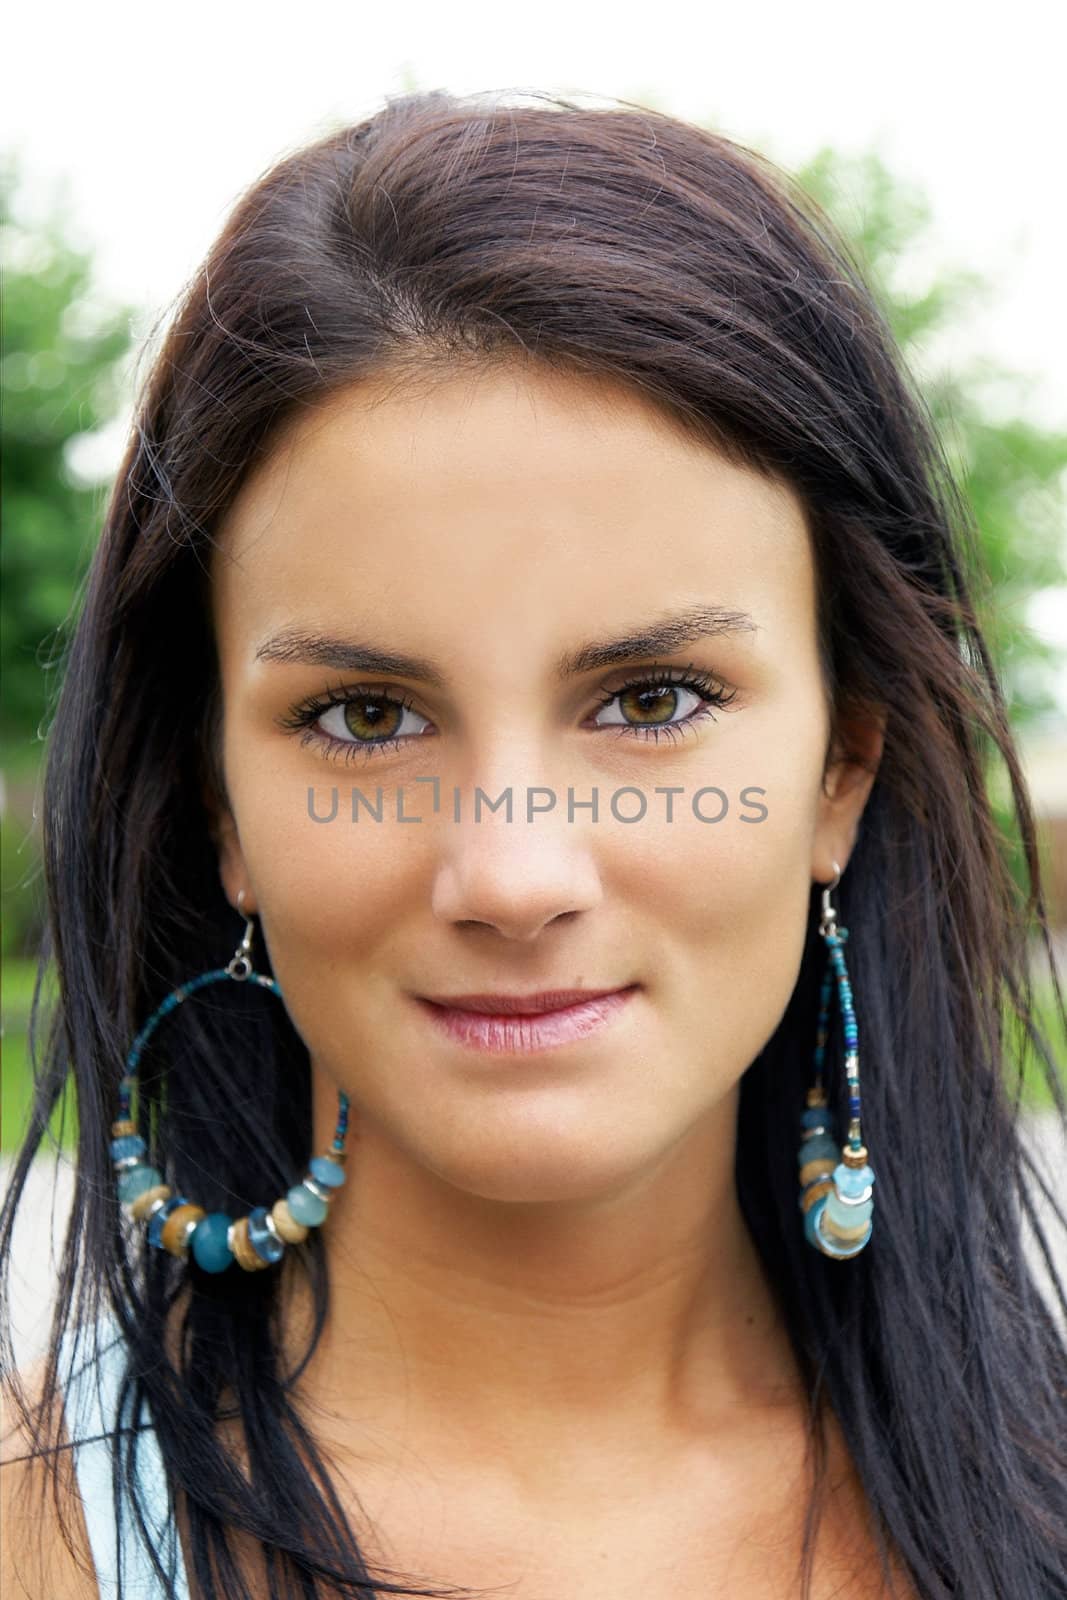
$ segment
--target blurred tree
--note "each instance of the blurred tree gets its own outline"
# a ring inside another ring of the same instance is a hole
[[[105,305],[93,285],[90,256],[70,242],[61,202],[42,223],[16,216],[19,182],[15,158],[0,156],[0,251],[3,261],[0,391],[3,398],[3,466],[0,494],[0,882],[3,888],[0,950],[30,954],[37,946],[42,914],[38,828],[33,814],[42,727],[58,685],[45,669],[61,657],[62,632],[96,540],[104,488],[84,468],[85,447],[120,412],[126,398],[122,360],[131,344],[130,309]],[[72,465],[81,451],[82,471]]]
[[[1040,590],[1067,583],[1063,538],[1067,523],[1067,433],[1046,429],[1021,414],[1026,379],[981,356],[958,357],[951,348],[965,320],[994,295],[995,287],[986,277],[969,269],[928,268],[925,283],[918,268],[927,252],[931,213],[925,195],[893,175],[877,152],[847,159],[826,146],[793,174],[841,229],[898,340],[939,433],[946,456],[974,511],[981,553],[990,581],[988,595],[977,594],[981,619],[1007,695],[1014,727],[1022,731],[1058,708],[1053,679],[1063,653],[1031,630],[1025,615],[1029,601]]]
[[[98,533],[101,489],[72,468],[78,446],[115,418],[125,400],[121,362],[131,343],[131,310],[105,305],[93,286],[90,256],[69,243],[60,213],[34,224],[14,216],[18,182],[14,158],[6,156],[0,168],[0,237],[4,264],[0,375],[3,398],[3,472],[0,490],[0,669],[3,679],[0,740],[4,769],[17,772],[37,758],[38,729],[46,712],[49,691],[41,659],[68,614]]]
[[[894,332],[933,419],[947,459],[972,508],[987,579],[975,587],[976,606],[1005,693],[1014,730],[1020,735],[1060,708],[1054,684],[1063,652],[1030,629],[1026,614],[1030,599],[1044,589],[1067,582],[1064,554],[1067,523],[1067,433],[1043,428],[1022,414],[1026,379],[981,356],[954,354],[952,345],[965,319],[991,298],[995,287],[977,271],[939,267],[917,272],[926,250],[931,211],[924,194],[892,175],[877,152],[846,159],[825,146],[794,175],[841,229]],[[1012,875],[1022,901],[1029,888],[1025,856],[1004,763],[997,757],[987,769],[987,789]],[[1052,861],[1056,837],[1038,812],[1038,845],[1047,895],[1062,875]],[[1063,914],[1054,899],[1049,910],[1054,921]]]

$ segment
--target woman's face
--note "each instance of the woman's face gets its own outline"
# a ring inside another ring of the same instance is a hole
[[[817,651],[814,566],[804,516],[795,495],[685,439],[638,395],[609,383],[509,369],[408,390],[356,385],[298,421],[246,484],[222,527],[212,587],[224,700],[223,765],[229,808],[218,821],[222,878],[231,902],[255,911],[289,1010],[330,1099],[334,1084],[352,1097],[353,1135],[387,1141],[392,1155],[476,1196],[513,1200],[591,1197],[632,1183],[688,1136],[733,1112],[738,1080],[777,1026],[799,975],[812,884],[846,864],[871,777],[843,763],[825,772],[831,724]],[[562,990],[632,991],[600,1029],[542,1050],[478,1049],[442,1030],[424,997]]]

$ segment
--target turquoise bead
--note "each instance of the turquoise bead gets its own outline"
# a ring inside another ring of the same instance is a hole
[[[825,1201],[825,1197],[812,1205],[805,1214],[804,1223],[804,1231],[807,1242],[817,1249],[818,1247],[815,1231],[817,1218]]]
[[[327,1202],[314,1194],[300,1183],[289,1189],[286,1197],[290,1212],[296,1222],[306,1226],[319,1226],[325,1218],[328,1208]]]
[[[218,1273],[224,1271],[234,1259],[227,1241],[228,1230],[232,1219],[225,1213],[213,1212],[202,1218],[192,1234],[191,1251],[197,1263],[206,1273]]]
[[[117,1190],[120,1203],[129,1204],[144,1192],[163,1183],[162,1175],[155,1167],[140,1164],[120,1173],[117,1180]]]
[[[876,1180],[872,1168],[867,1164],[859,1168],[850,1167],[842,1161],[835,1169],[833,1175],[834,1184],[839,1193],[850,1196],[858,1196]]]
[[[248,1240],[256,1254],[263,1260],[269,1263],[276,1263],[284,1253],[284,1244],[268,1227],[266,1222],[267,1214],[266,1207],[257,1207],[248,1216]]]
[[[308,1163],[311,1176],[324,1187],[337,1188],[344,1183],[346,1174],[344,1168],[338,1163],[327,1157],[316,1156]]]
[[[826,1212],[828,1219],[841,1227],[848,1228],[854,1227],[870,1219],[873,1211],[873,1197],[858,1204],[846,1205],[835,1192],[830,1192],[826,1198]]]
[[[171,1213],[179,1207],[190,1204],[184,1196],[178,1195],[172,1195],[164,1201],[162,1206],[153,1213],[148,1223],[147,1231],[149,1243],[161,1250],[164,1249],[162,1237],[163,1228]]]
[[[865,1232],[858,1240],[846,1241],[836,1240],[827,1234],[816,1224],[817,1243],[816,1247],[821,1249],[824,1254],[828,1254],[839,1259],[848,1259],[859,1254],[871,1237],[873,1225],[869,1220]],[[818,1208],[821,1219],[822,1206]]]
[[[840,1145],[828,1134],[823,1135],[815,1135],[801,1143],[798,1150],[798,1158],[801,1166],[814,1159],[828,1159],[837,1160],[840,1156]]]
[[[112,1161],[118,1161],[132,1156],[139,1158],[146,1153],[146,1145],[144,1139],[138,1134],[120,1136],[112,1141],[110,1147]]]
[[[806,1108],[801,1115],[801,1128],[810,1128],[824,1126],[829,1126],[830,1110],[828,1106]]]

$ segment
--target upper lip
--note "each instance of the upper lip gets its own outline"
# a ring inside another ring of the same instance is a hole
[[[629,985],[595,989],[576,989],[545,991],[528,994],[466,994],[454,996],[422,996],[430,1002],[445,1007],[489,1014],[532,1014],[558,1010],[618,992]]]

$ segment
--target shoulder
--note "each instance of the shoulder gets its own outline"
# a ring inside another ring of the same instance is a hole
[[[99,1593],[64,1413],[63,1396],[56,1392],[49,1407],[43,1408],[45,1364],[44,1357],[5,1381],[2,1431],[0,1435],[0,1523],[5,1533],[0,1545],[0,1591],[7,1600],[37,1600],[46,1594],[50,1600],[98,1600]],[[12,1392],[13,1383],[24,1397],[36,1424],[32,1433]]]

